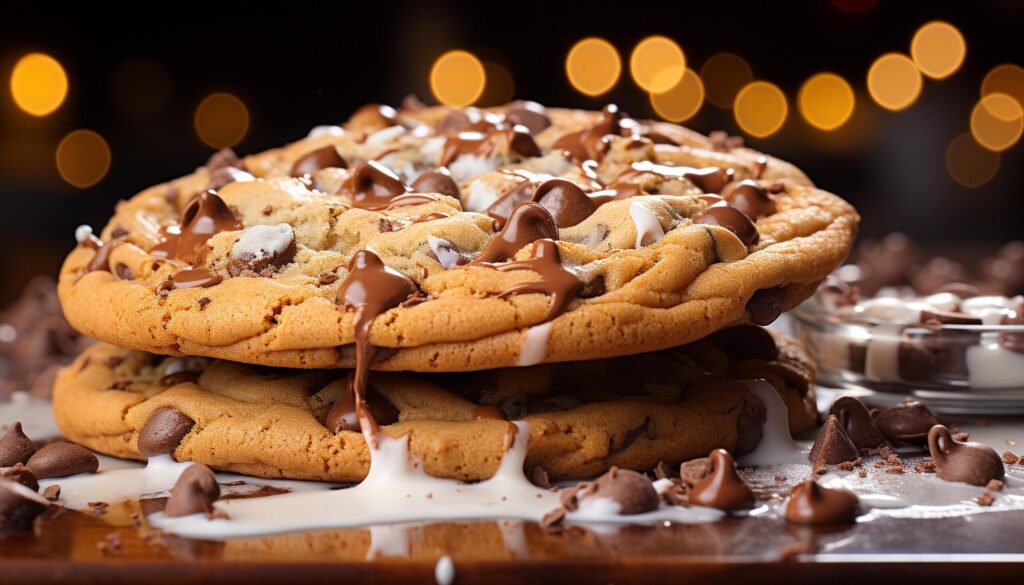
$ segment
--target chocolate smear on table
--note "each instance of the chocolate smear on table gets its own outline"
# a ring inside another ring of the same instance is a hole
[[[298,158],[293,165],[290,172],[291,177],[300,177],[312,175],[324,168],[347,168],[347,163],[332,144],[323,147],[315,149]]]
[[[342,431],[360,432],[361,426],[352,389],[354,372],[350,372],[348,385],[343,391],[343,395],[337,399],[328,416],[325,425],[332,432],[336,434]],[[365,404],[377,425],[389,425],[399,421],[399,412],[392,404],[375,392],[371,386],[367,390],[364,396]]]
[[[233,231],[243,229],[242,224],[220,196],[211,191],[205,191],[193,199],[185,208],[177,225],[163,228],[164,241],[149,251],[154,257],[177,259],[194,266],[203,262],[208,251],[207,242],[213,236],[224,231]]]
[[[695,224],[717,225],[725,228],[732,232],[746,245],[755,245],[759,239],[759,234],[756,227],[749,217],[723,199],[713,204],[692,219]]]
[[[415,283],[407,277],[385,265],[375,253],[364,249],[355,253],[348,265],[349,274],[338,288],[337,302],[346,308],[355,309],[353,323],[356,349],[355,372],[349,381],[350,391],[355,404],[356,417],[370,447],[375,448],[377,443],[378,426],[366,401],[366,392],[370,366],[378,348],[370,343],[369,336],[372,324],[377,316],[398,305],[419,292]],[[328,428],[336,427],[346,409],[342,402],[337,402],[327,416]]]
[[[614,466],[607,472],[591,482],[587,482],[575,495],[577,506],[580,501],[591,499],[608,499],[616,502],[619,506],[618,514],[623,515],[633,515],[654,511],[659,507],[660,499],[649,478],[645,475],[634,471],[622,469]]]
[[[1024,353],[1024,331],[1017,333],[1000,333],[998,338],[1000,346],[1008,350],[1018,353]],[[1024,298],[1018,298],[1014,310],[1014,317],[1004,315],[1000,322],[1001,325],[1007,325],[1024,326]]]
[[[690,504],[714,508],[729,512],[753,507],[755,500],[753,492],[744,480],[738,475],[732,456],[725,449],[715,449],[708,456],[712,470],[709,475],[693,485],[689,495]]]
[[[776,213],[777,209],[774,201],[768,194],[757,182],[748,179],[728,185],[721,193],[722,197],[732,205],[749,217],[755,219]]]
[[[163,512],[168,517],[178,517],[201,513],[211,514],[214,510],[213,504],[220,496],[220,487],[212,470],[204,464],[194,463],[186,468],[170,491],[170,495]]]
[[[411,185],[413,191],[420,193],[437,193],[449,196],[458,199],[460,196],[460,190],[456,181],[452,178],[450,173],[446,167],[439,167],[432,170],[427,171],[421,174]]]
[[[840,424],[852,442],[859,450],[870,449],[878,449],[888,445],[884,435],[864,403],[858,398],[851,396],[843,396],[836,400],[828,413],[837,417]]]
[[[610,147],[610,143],[605,137],[609,135],[616,135],[620,133],[623,115],[615,104],[609,104],[603,108],[596,122],[586,129],[564,135],[553,143],[552,149],[565,151],[570,159],[579,162],[590,160],[598,161],[602,160]]]
[[[921,402],[907,400],[897,405],[883,410],[875,417],[875,421],[882,433],[892,442],[919,445],[924,445],[927,441],[930,429],[941,422],[931,410]]]
[[[387,207],[395,198],[408,192],[409,188],[388,168],[376,161],[368,161],[357,164],[351,171],[350,175],[342,184],[340,192],[349,195],[352,200],[352,207],[366,209],[381,209]]]
[[[949,429],[942,425],[934,425],[928,434],[928,448],[936,469],[937,476],[945,481],[966,483],[978,486],[986,486],[991,480],[1002,480],[1005,475],[1005,468],[1002,460],[995,450],[985,444],[974,442],[961,442],[954,439]]]
[[[0,479],[0,532],[23,530],[30,528],[34,519],[49,508],[49,502],[37,494],[34,490],[14,481]]]
[[[496,269],[502,271],[530,270],[542,277],[538,280],[517,284],[501,292],[498,298],[506,298],[513,295],[536,293],[547,295],[551,297],[550,307],[543,321],[549,321],[561,314],[583,286],[583,282],[571,271],[562,266],[557,244],[552,239],[539,239],[534,244],[533,256],[529,259],[492,265]]]
[[[830,488],[822,486],[813,479],[809,479],[794,486],[786,503],[784,515],[787,522],[802,524],[823,524],[850,523],[854,521],[859,511],[859,499],[855,493],[843,488]]]
[[[25,466],[21,463],[18,463],[13,466],[7,467],[0,467],[0,480],[8,480],[16,482],[34,491],[38,491],[39,487],[38,481],[34,474]]]
[[[59,441],[47,445],[38,450],[28,461],[25,466],[39,479],[56,478],[88,473],[96,473],[99,463],[97,457],[92,451],[73,443]]]
[[[37,453],[37,446],[24,434],[21,422],[15,422],[9,426],[0,439],[0,467],[11,467],[19,463],[26,464],[33,454]]]
[[[509,219],[499,233],[490,239],[487,244],[474,263],[484,263],[501,262],[513,257],[520,249],[539,239],[558,239],[558,227],[551,215],[546,209],[535,203],[526,203],[516,208]]]
[[[859,455],[859,449],[847,434],[837,416],[831,413],[818,433],[809,455],[809,459],[814,466],[818,466],[822,464],[835,465],[856,460]]]
[[[154,411],[149,417],[139,433],[137,443],[139,452],[148,458],[173,452],[180,444],[183,438],[190,433],[196,421],[172,407],[163,407]]]

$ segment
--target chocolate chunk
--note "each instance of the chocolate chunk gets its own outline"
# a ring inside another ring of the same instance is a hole
[[[420,175],[411,185],[413,191],[421,193],[437,193],[450,196],[457,199],[460,197],[460,189],[448,170],[442,166],[433,170],[427,171]]]
[[[682,463],[679,470],[679,477],[682,483],[691,488],[710,475],[712,470],[711,460],[706,457],[702,457],[688,461]]]
[[[186,468],[170,491],[170,495],[163,511],[167,517],[177,517],[200,513],[213,513],[213,504],[220,496],[220,487],[212,470],[204,464],[195,463]]]
[[[522,248],[539,239],[556,239],[558,235],[558,227],[551,215],[546,209],[535,203],[526,203],[516,208],[500,233],[493,237],[487,244],[474,263],[490,262],[498,262],[506,260],[512,257]]]
[[[844,429],[838,417],[834,414],[830,414],[818,434],[810,452],[809,459],[816,466],[822,464],[835,465],[856,460],[860,452]]]
[[[732,205],[750,218],[755,219],[776,213],[776,206],[774,201],[758,183],[749,179],[728,185],[722,192],[721,196]]]
[[[632,515],[646,513],[657,509],[660,499],[649,478],[642,474],[629,470],[624,470],[613,466],[609,471],[592,482],[577,496],[580,501],[591,499],[609,499],[619,504],[619,515]]]
[[[11,467],[19,463],[25,464],[37,450],[36,445],[24,434],[21,422],[14,422],[7,429],[2,437],[0,437],[0,467]]]
[[[223,281],[223,277],[213,273],[209,269],[202,268],[198,269],[183,270],[172,275],[170,279],[157,286],[157,294],[165,294],[171,290],[197,287],[206,288],[219,284]]]
[[[920,402],[908,400],[880,412],[875,421],[882,433],[892,442],[922,445],[926,443],[930,429],[941,422],[929,408]]]
[[[207,241],[214,235],[221,232],[242,229],[242,224],[220,196],[211,191],[206,191],[191,200],[182,213],[178,226],[169,226],[161,230],[164,240],[149,252],[156,258],[175,258],[194,266],[202,263],[208,251]]]
[[[939,478],[946,481],[967,483],[978,486],[986,486],[991,480],[1003,480],[1005,473],[1005,468],[1002,460],[994,449],[981,443],[956,441],[945,426],[937,424],[928,432],[928,447]]]
[[[347,168],[347,163],[337,150],[333,145],[328,145],[309,152],[297,159],[293,165],[290,173],[292,177],[300,177],[314,174],[320,170],[326,168]]]
[[[564,228],[576,225],[594,213],[597,207],[587,194],[572,182],[562,179],[550,179],[538,185],[531,199],[549,211],[558,226]]]
[[[164,407],[156,410],[152,413],[139,433],[138,442],[138,449],[146,458],[173,452],[180,444],[181,440],[191,431],[196,422],[173,407]]]
[[[512,188],[506,192],[487,208],[483,212],[491,217],[496,221],[499,228],[503,227],[515,210],[524,204],[531,201],[538,185],[537,181],[525,180],[520,182]]]
[[[510,123],[525,126],[531,134],[537,134],[550,126],[551,122],[543,106],[535,102],[527,101],[519,101],[511,103],[505,113],[505,117]]]
[[[336,401],[325,422],[326,427],[336,434],[342,431],[360,432],[361,427],[354,399],[354,392],[347,386],[342,397]],[[400,412],[377,392],[371,391],[365,395],[366,405],[377,424],[382,425],[390,425],[398,421]]]
[[[270,274],[293,261],[297,250],[294,232],[289,224],[283,223],[275,226],[259,225],[246,228],[232,248],[227,268],[230,275],[236,277],[247,271],[262,275],[268,268]]]
[[[380,209],[386,207],[394,198],[407,192],[408,188],[401,181],[390,169],[375,161],[366,161],[355,166],[348,177],[341,186],[341,192],[352,196],[352,206],[365,209]]]
[[[881,448],[887,444],[886,439],[865,405],[860,399],[852,396],[843,396],[836,400],[828,413],[837,417],[840,424],[848,437],[859,450]]]
[[[781,314],[785,308],[786,300],[786,293],[784,287],[773,287],[775,288],[762,289],[755,292],[748,301],[746,307],[749,314],[751,322],[756,325],[767,326],[776,320]]]
[[[749,246],[757,243],[759,239],[759,234],[756,227],[749,217],[724,200],[713,204],[691,220],[696,224],[717,225],[725,228],[734,233],[744,244]]]
[[[49,507],[49,502],[40,496],[32,489],[13,481],[0,479],[0,531],[7,530],[23,530],[29,528],[33,520]]]
[[[346,126],[359,128],[368,134],[389,127],[399,125],[397,117],[397,112],[391,107],[386,105],[373,103],[362,106],[353,113],[346,123]]]
[[[692,505],[716,508],[725,511],[735,511],[753,507],[755,500],[753,492],[736,470],[732,456],[725,449],[716,449],[709,454],[711,473],[692,487],[689,498]]]
[[[97,471],[99,463],[95,454],[91,451],[74,443],[62,442],[55,442],[47,445],[37,451],[28,461],[26,465],[38,479],[62,477],[86,473],[93,473]]]
[[[809,479],[793,487],[785,507],[785,518],[788,522],[802,524],[823,524],[850,523],[854,521],[858,513],[859,505],[859,498],[852,491],[841,488],[828,488],[820,485],[813,479]]]
[[[530,476],[530,480],[532,484],[545,489],[548,489],[552,487],[549,476],[545,470],[539,466],[535,466]]]
[[[13,466],[0,468],[0,479],[4,479],[14,481],[31,489],[38,492],[39,486],[36,476],[29,470],[23,464],[19,463]]]

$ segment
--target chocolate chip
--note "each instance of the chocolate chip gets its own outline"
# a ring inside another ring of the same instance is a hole
[[[35,491],[39,490],[39,486],[36,476],[29,470],[23,464],[19,463],[11,467],[6,467],[0,468],[0,479],[4,479],[14,481]]]
[[[764,326],[768,325],[775,321],[782,313],[785,308],[786,302],[786,293],[784,287],[773,287],[775,288],[762,289],[755,292],[747,303],[746,309],[749,313],[751,322],[757,325]]]
[[[728,185],[721,196],[732,205],[750,218],[755,219],[776,213],[776,204],[768,195],[766,191],[756,182],[748,179]]]
[[[642,474],[629,470],[624,470],[613,466],[609,471],[592,482],[577,496],[579,500],[604,498],[612,500],[619,504],[619,515],[633,515],[649,512],[658,508],[660,499],[649,478]]]
[[[949,430],[944,426],[936,424],[927,435],[929,452],[936,467],[937,476],[946,481],[966,483],[983,487],[993,480],[1003,480],[1005,473],[1005,468],[1002,460],[995,450],[985,444],[970,442],[959,442],[954,440]]]
[[[433,170],[427,171],[422,174],[413,182],[411,186],[414,192],[425,193],[437,193],[450,196],[457,199],[460,197],[460,190],[457,184],[451,176],[449,171],[443,166]]]
[[[173,452],[180,444],[182,439],[190,432],[195,424],[194,420],[172,407],[162,407],[152,413],[139,433],[138,442],[138,448],[140,453],[147,457],[151,457]]]
[[[544,107],[537,103],[526,101],[519,101],[511,103],[505,114],[506,119],[513,124],[525,126],[531,134],[537,134],[550,126],[551,122],[545,111]]]
[[[21,422],[15,422],[9,426],[4,434],[0,439],[0,467],[11,467],[19,463],[26,464],[29,460],[37,451],[37,446],[24,434]]]
[[[20,530],[27,529],[35,518],[49,507],[49,503],[32,490],[16,482],[7,480],[0,480],[0,530]]]
[[[696,224],[701,224],[721,226],[736,234],[743,244],[750,246],[757,243],[759,239],[759,234],[756,227],[749,217],[726,201],[718,201],[691,220]]]
[[[116,226],[110,233],[111,238],[119,238],[127,236],[130,232],[125,228],[120,226]]]
[[[689,495],[689,502],[694,505],[715,508],[725,511],[735,511],[753,507],[755,500],[753,492],[744,480],[737,473],[732,456],[723,449],[716,449],[709,454],[709,459],[711,463],[711,473],[694,485]]]
[[[520,249],[537,240],[546,238],[551,239],[558,238],[558,228],[550,213],[543,207],[534,203],[525,203],[516,208],[500,233],[492,238],[474,262],[498,262],[506,260],[514,256]]]
[[[787,522],[802,524],[828,524],[853,522],[858,513],[859,505],[859,498],[852,491],[841,488],[828,488],[820,485],[813,479],[809,479],[793,487],[786,504],[784,516]]]
[[[213,472],[207,465],[195,463],[186,468],[170,491],[170,495],[163,511],[167,517],[177,517],[200,513],[211,513],[213,509],[213,504],[220,496],[220,489]]]
[[[857,449],[877,449],[886,445],[886,439],[865,405],[860,399],[852,396],[843,396],[836,400],[828,413],[837,417],[840,424]]]
[[[578,224],[595,212],[597,205],[577,186],[572,182],[562,179],[550,179],[538,185],[532,196],[532,200],[548,210],[559,227],[570,227]]]
[[[297,159],[293,165],[290,174],[293,177],[300,177],[308,175],[312,175],[324,168],[347,168],[347,164],[345,160],[333,145],[328,145],[309,152]]]
[[[134,278],[133,272],[131,270],[128,266],[122,263],[116,263],[114,273],[121,280],[133,280]]]
[[[810,452],[809,458],[813,465],[823,464],[834,465],[855,460],[859,455],[859,450],[847,434],[836,415],[830,414],[818,434]]]
[[[206,306],[210,304],[213,301],[209,298],[204,296],[197,299],[197,303],[199,306],[199,310],[201,311],[205,310]]]
[[[917,401],[905,401],[898,405],[882,410],[874,420],[882,432],[890,441],[897,443],[906,443],[920,445],[925,445],[931,428],[941,423],[933,412],[925,405]]]
[[[65,442],[56,442],[47,445],[37,451],[28,461],[26,465],[35,475],[39,479],[62,477],[86,473],[95,473],[99,464],[96,454],[76,444]]]

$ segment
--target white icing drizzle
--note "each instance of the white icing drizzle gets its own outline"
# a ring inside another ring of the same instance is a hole
[[[452,585],[455,578],[455,567],[453,561],[447,554],[438,559],[434,572],[435,580],[438,585]]]
[[[428,245],[435,255],[440,263],[445,269],[449,269],[458,266],[460,258],[459,252],[455,251],[452,245],[448,240],[430,235],[428,238]]]
[[[660,241],[664,236],[664,231],[657,218],[648,208],[638,202],[633,202],[629,207],[629,213],[633,221],[636,231],[635,249]]]
[[[318,138],[324,136],[329,136],[338,137],[342,136],[346,133],[342,127],[335,125],[319,125],[312,128],[308,134],[308,138]]]
[[[741,465],[771,465],[806,461],[808,451],[803,449],[793,439],[789,431],[788,408],[777,390],[765,380],[744,380],[742,382],[750,392],[759,398],[766,408],[766,415],[761,439],[754,451],[739,457]]]
[[[543,361],[547,355],[549,338],[553,323],[551,320],[540,325],[534,326],[527,329],[521,346],[519,356],[517,362],[517,366],[528,366],[535,365]]]
[[[249,258],[257,258],[281,254],[287,250],[294,240],[294,233],[292,227],[286,223],[282,223],[275,226],[265,225],[257,225],[245,229],[232,248],[231,255],[232,259]]]
[[[465,182],[472,178],[495,170],[500,162],[498,157],[494,156],[483,157],[474,155],[467,154],[459,157],[448,166],[450,173],[456,182]]]

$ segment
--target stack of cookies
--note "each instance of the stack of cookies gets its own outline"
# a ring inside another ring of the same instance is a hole
[[[747,148],[724,133],[707,137],[672,124],[634,119],[610,105],[599,112],[547,108],[527,101],[492,109],[426,107],[411,99],[399,110],[375,104],[363,107],[341,126],[319,126],[294,144],[241,158],[225,149],[189,175],[148,189],[121,203],[101,233],[83,225],[61,271],[58,292],[65,314],[76,331],[99,340],[58,376],[52,401],[56,419],[65,437],[96,451],[133,460],[162,455],[256,476],[358,482],[367,475],[377,437],[408,436],[408,450],[431,476],[471,481],[493,476],[509,443],[509,421],[527,421],[530,436],[524,470],[539,482],[591,478],[615,467],[648,472],[660,462],[674,465],[721,448],[738,455],[754,450],[761,437],[766,405],[743,381],[767,380],[788,406],[791,431],[812,429],[817,420],[811,363],[798,344],[761,328],[806,298],[847,256],[859,217],[844,200],[816,188],[795,166]]]

